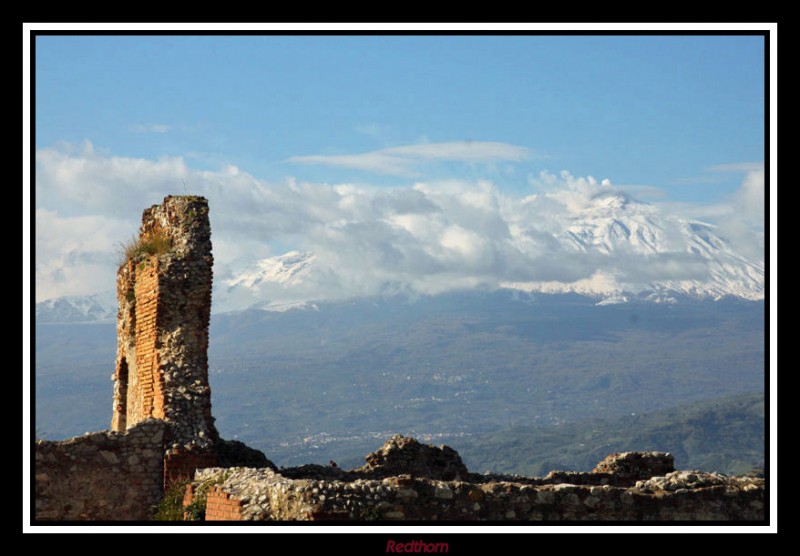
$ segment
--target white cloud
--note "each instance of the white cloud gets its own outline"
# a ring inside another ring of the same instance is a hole
[[[526,148],[498,142],[459,141],[461,142],[427,143],[388,148],[355,155],[318,155],[296,156],[289,158],[288,162],[302,164],[317,164],[349,168],[390,175],[407,176],[417,175],[416,169],[419,164],[430,161],[481,162],[512,161],[517,162],[530,158],[530,150]]]
[[[755,261],[764,261],[765,192],[766,184],[764,167],[762,163],[749,162],[720,165],[709,168],[709,171],[733,173],[743,173],[741,184],[735,192],[720,202],[706,205],[694,205],[686,203],[663,203],[662,206],[666,209],[685,216],[714,222],[718,227],[718,233],[734,245],[741,254]]]
[[[172,129],[172,126],[164,124],[136,124],[129,127],[130,131],[141,133],[166,133]]]
[[[576,177],[564,169],[558,176],[543,170],[537,178],[529,178],[529,183],[535,187],[546,192],[546,196],[563,204],[572,213],[578,213],[590,205],[597,196],[607,194],[615,191],[609,179],[604,179],[599,182],[592,176],[582,177]]]
[[[652,185],[616,184],[616,187],[620,190],[625,192],[638,199],[643,200],[649,199],[654,200],[659,200],[667,198],[667,193],[661,188]]]
[[[763,229],[763,224],[765,204],[765,175],[763,167],[748,171],[744,177],[741,185],[735,194],[733,200],[736,211],[742,215],[753,223],[759,222]]]
[[[36,280],[36,302],[66,294],[91,294],[113,289],[115,285],[116,244],[129,238],[136,226],[131,221],[124,221],[100,215],[92,215],[72,217],[63,217],[55,211],[40,208],[35,210]]]
[[[179,191],[183,180],[188,177],[189,171],[182,158],[164,157],[155,161],[106,155],[96,151],[91,143],[87,141],[78,147],[58,149],[52,148],[36,150],[36,179],[37,203],[59,209],[60,213],[76,211],[81,215],[90,210],[98,210],[105,214],[113,214],[123,218],[130,218],[131,211],[145,203],[151,204],[169,193]]]
[[[717,175],[705,175],[703,176],[697,176],[680,178],[676,179],[671,182],[674,185],[687,185],[694,186],[698,185],[717,184],[721,182],[722,178]]]
[[[728,173],[745,173],[761,171],[763,172],[764,166],[762,162],[741,162],[737,163],[732,163],[716,165],[710,167],[706,170],[713,172]]]
[[[721,232],[731,241],[738,245],[741,252],[745,255],[755,260],[764,260],[765,186],[766,188],[764,168],[750,169],[744,176],[740,187],[733,195],[726,206],[729,210],[718,219]]]
[[[719,174],[744,174],[755,173],[764,171],[764,164],[761,162],[737,162],[710,166],[704,169],[705,175],[681,178],[673,181],[673,185],[689,185],[693,186],[713,184],[719,184],[726,178]]]
[[[414,158],[461,161],[486,161],[497,160],[520,161],[527,159],[530,152],[527,148],[496,142],[484,142],[464,141],[459,142],[433,143],[403,146],[385,149],[382,152],[395,156],[404,156]]]
[[[538,190],[523,198],[502,193],[491,181],[421,181],[410,187],[388,189],[349,184],[316,184],[290,179],[283,183],[268,183],[230,165],[216,172],[191,170],[180,157],[148,160],[99,154],[88,144],[78,149],[44,149],[37,151],[36,264],[37,300],[60,295],[102,292],[114,288],[116,264],[114,245],[135,233],[142,210],[171,194],[182,194],[185,180],[193,193],[209,198],[215,260],[215,304],[225,299],[225,281],[257,260],[295,250],[316,254],[313,270],[302,283],[261,285],[261,295],[272,300],[334,299],[393,292],[434,293],[461,288],[492,288],[508,282],[599,282],[649,280],[659,275],[675,280],[692,280],[708,272],[702,261],[683,252],[666,251],[647,258],[621,250],[612,256],[571,248],[564,230],[587,208],[607,199],[627,201],[628,197],[608,180],[545,172],[530,180]],[[758,201],[763,204],[763,173],[749,173],[723,216],[736,209],[757,212]],[[440,144],[430,147],[416,146],[399,151],[416,157],[445,158],[467,157],[468,149]],[[678,231],[661,230],[664,239]],[[730,235],[743,242],[746,234]]]

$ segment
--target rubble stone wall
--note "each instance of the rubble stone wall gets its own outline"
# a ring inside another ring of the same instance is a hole
[[[756,521],[764,519],[764,479],[723,476],[698,472],[679,471],[627,487],[604,485],[590,486],[565,483],[532,485],[513,482],[488,482],[444,481],[406,476],[345,481],[324,479],[289,479],[269,469],[234,468],[198,470],[197,481],[221,481],[207,501],[206,519],[273,521],[425,521],[430,522],[487,521]],[[232,505],[238,505],[235,513],[229,512]]]
[[[164,441],[164,421],[149,418],[124,432],[105,431],[93,433],[61,441],[38,441],[35,446],[35,515],[37,520],[149,520],[162,493]]]
[[[754,477],[731,477],[694,471],[674,471],[672,454],[659,452],[632,452],[613,454],[604,459],[592,473],[554,471],[543,478],[469,473],[457,452],[446,446],[423,445],[412,438],[397,435],[366,457],[366,466],[350,471],[331,466],[308,465],[281,470],[244,468],[199,470],[192,488],[187,491],[186,505],[191,503],[193,494],[212,487],[214,494],[206,499],[207,519],[270,521],[610,521],[756,521],[764,519],[765,481]]]

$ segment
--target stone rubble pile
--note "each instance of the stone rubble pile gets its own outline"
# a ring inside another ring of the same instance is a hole
[[[466,478],[469,474],[458,453],[448,446],[436,446],[420,444],[416,439],[400,435],[396,435],[391,438],[378,450],[366,456],[366,464],[355,471],[387,476],[407,474],[414,476],[448,480]]]

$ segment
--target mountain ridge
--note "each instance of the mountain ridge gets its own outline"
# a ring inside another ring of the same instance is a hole
[[[316,310],[320,303],[400,293],[421,297],[462,290],[509,290],[541,295],[578,294],[592,298],[599,304],[627,303],[633,301],[667,303],[731,297],[754,301],[765,299],[765,259],[751,260],[739,252],[716,225],[665,213],[656,206],[636,201],[622,193],[605,190],[577,203],[574,198],[564,202],[567,210],[556,211],[544,222],[510,222],[504,242],[505,253],[495,261],[482,266],[495,264],[489,275],[463,275],[444,266],[436,258],[423,275],[400,272],[395,279],[381,278],[387,269],[348,268],[331,253],[295,249],[270,257],[246,261],[237,269],[224,268],[225,277],[214,283],[213,312],[220,313],[250,309],[281,312],[292,310]],[[84,322],[115,318],[116,300],[113,291],[93,295],[60,297],[35,304],[37,322]],[[435,249],[466,249],[444,233]],[[530,196],[530,204],[558,201],[558,197]],[[436,291],[427,291],[425,284],[430,279],[445,284]],[[402,221],[384,224],[402,228]],[[392,263],[393,267],[404,268],[401,261]]]
[[[116,294],[112,289],[101,293],[88,295],[72,295],[53,298],[35,304],[35,317],[37,324],[62,323],[110,322],[115,320],[117,316],[117,303]]]
[[[655,206],[635,201],[620,193],[595,195],[587,204],[546,225],[547,232],[532,229],[528,223],[521,223],[509,229],[511,245],[521,253],[542,248],[537,242],[530,246],[530,236],[535,233],[553,243],[556,251],[550,258],[569,258],[577,262],[577,266],[596,269],[587,277],[537,280],[513,279],[514,275],[530,273],[532,269],[508,268],[508,279],[499,279],[493,288],[518,290],[542,294],[575,293],[596,298],[598,302],[626,302],[631,299],[659,302],[676,302],[678,297],[719,299],[730,296],[751,300],[764,300],[764,260],[751,261],[736,251],[714,225],[661,212]],[[270,295],[285,295],[288,301],[296,303],[324,301],[308,295],[316,289],[308,286],[321,276],[327,280],[337,275],[337,270],[314,252],[290,252],[261,260],[243,269],[225,281],[227,288],[219,291],[224,306],[226,296],[246,292],[254,299],[269,286]],[[269,304],[260,300],[260,307],[269,310]]]

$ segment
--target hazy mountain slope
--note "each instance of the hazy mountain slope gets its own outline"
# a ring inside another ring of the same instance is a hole
[[[88,432],[106,429],[110,426],[113,385],[112,379],[116,349],[116,322],[82,323],[37,324],[35,328],[34,347],[32,362],[35,372],[32,389],[37,434],[50,439],[59,439]]]
[[[675,455],[677,468],[734,473],[744,473],[764,462],[764,394],[753,394],[712,400],[650,413],[631,415],[620,418],[566,423],[553,427],[522,427],[453,440],[451,445],[457,449],[470,469],[537,475],[542,475],[553,469],[587,471],[608,454],[621,451],[648,450],[669,451]]]
[[[273,454],[278,450],[292,460],[274,459],[284,464],[312,461],[326,462],[328,451],[338,444],[353,444],[386,432],[398,432],[447,441],[465,433],[504,429],[518,424],[552,424],[580,419],[647,411],[730,394],[754,391],[764,387],[763,304],[713,303],[673,306],[631,304],[596,308],[590,300],[566,297],[548,304],[529,305],[500,294],[480,296],[457,295],[422,300],[417,303],[391,302],[320,306],[318,312],[273,314],[256,311],[214,321],[212,349],[212,387],[219,424],[230,437],[235,435]]]
[[[764,303],[727,300],[664,305],[648,303],[596,306],[595,300],[571,295],[531,299],[517,291],[480,294],[453,294],[413,300],[398,298],[320,304],[315,311],[266,312],[257,310],[212,316],[209,353],[213,411],[220,431],[227,439],[236,437],[266,452],[276,464],[327,462],[335,452],[363,455],[361,447],[374,448],[375,441],[393,433],[411,434],[438,444],[469,435],[521,426],[556,424],[648,412],[697,401],[762,390],[764,382]],[[115,346],[114,323],[89,325],[37,325],[36,366],[36,422],[50,437],[59,438],[108,427]]]

